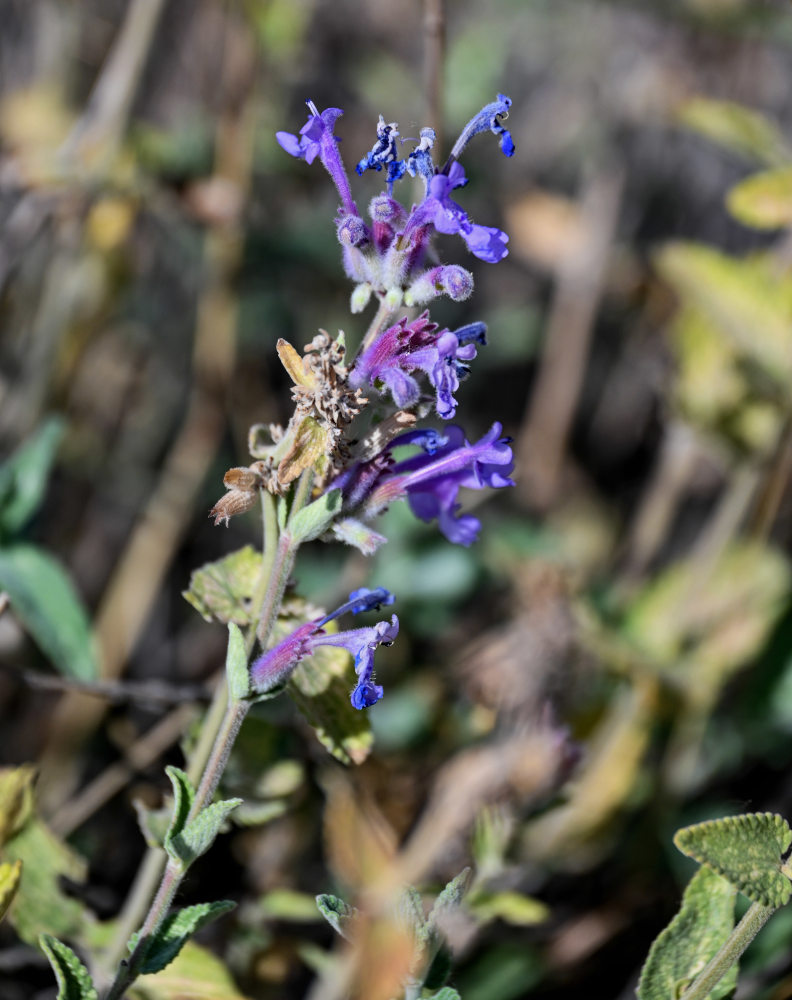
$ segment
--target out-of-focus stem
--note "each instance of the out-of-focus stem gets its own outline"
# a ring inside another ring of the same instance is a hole
[[[366,333],[361,346],[361,350],[367,348],[370,344],[385,327],[389,319],[395,310],[390,307],[384,299],[381,299],[379,307]]]
[[[436,149],[443,149],[443,79],[445,64],[445,9],[444,0],[424,0],[424,32],[425,36],[424,59],[424,75],[427,121],[436,130]]]

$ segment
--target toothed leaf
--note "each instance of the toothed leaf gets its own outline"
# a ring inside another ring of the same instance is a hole
[[[752,813],[705,822],[679,830],[673,840],[680,851],[721,875],[752,901],[767,907],[778,907],[785,904],[792,894],[792,883],[782,871],[782,857],[792,842],[792,830],[782,817],[769,813]]]
[[[187,867],[197,858],[207,851],[216,838],[228,815],[243,801],[240,797],[213,803],[205,808],[179,831],[167,837],[165,843],[165,849],[171,857]]]
[[[51,935],[42,934],[39,939],[40,946],[47,956],[54,971],[59,986],[57,1000],[98,1000],[98,995],[87,970],[73,951],[67,946]]]
[[[200,929],[235,907],[236,902],[225,900],[190,906],[169,915],[148,945],[141,969],[141,974],[151,974],[159,972],[165,968],[173,961],[190,938]],[[137,946],[138,934],[130,940],[129,947],[130,952]]]
[[[679,912],[653,943],[642,970],[637,992],[638,1000],[668,1000],[679,997],[720,949],[731,933],[734,923],[734,909],[735,889],[730,883],[706,867],[702,867],[692,878],[685,891]],[[709,995],[708,1000],[719,1000],[732,992],[736,983],[738,970],[736,962]]]

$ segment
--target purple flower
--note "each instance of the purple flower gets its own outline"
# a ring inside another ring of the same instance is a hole
[[[477,225],[471,222],[463,208],[450,197],[452,191],[467,184],[464,168],[455,160],[446,173],[437,174],[430,180],[427,198],[413,210],[406,227],[404,237],[408,238],[421,227],[430,224],[440,233],[461,235],[471,252],[478,258],[491,263],[497,262],[507,256],[508,235],[496,228]]]
[[[323,626],[346,612],[354,614],[394,603],[394,596],[383,588],[370,589],[365,588],[352,592],[348,602],[322,618],[301,625],[288,637],[257,659],[251,666],[251,688],[256,693],[265,693],[284,683],[301,660],[310,655],[321,645],[341,646],[353,654],[358,682],[350,697],[355,708],[361,709],[375,704],[383,695],[383,688],[374,682],[374,654],[379,645],[391,645],[398,633],[398,619],[394,614],[390,622],[382,621],[375,625],[331,634],[324,633]]]
[[[468,325],[455,332],[445,330],[438,332],[438,326],[428,319],[428,312],[424,313],[410,324],[405,317],[381,334],[358,356],[348,382],[353,389],[379,382],[388,390],[397,406],[402,409],[412,407],[420,399],[420,388],[412,373],[417,370],[423,371],[436,391],[436,408],[438,415],[444,419],[451,419],[455,415],[457,402],[454,396],[460,380],[469,370],[467,363],[476,357],[476,343],[485,344],[486,326],[480,323]]]
[[[458,158],[462,151],[473,136],[481,132],[488,130],[499,136],[499,145],[506,156],[510,157],[516,152],[510,132],[501,125],[501,120],[507,118],[512,102],[510,98],[502,94],[498,94],[496,101],[487,105],[467,123],[454,146],[449,157],[449,162]]]
[[[468,442],[461,428],[452,424],[445,432],[446,442],[431,455],[427,453],[416,455],[390,467],[370,495],[366,505],[373,511],[379,511],[387,504],[406,495],[413,513],[425,522],[437,518],[440,530],[450,541],[468,546],[476,539],[481,526],[479,520],[471,515],[456,516],[460,505],[457,501],[458,490],[463,487],[471,489],[498,488],[515,485],[509,475],[514,467],[510,439],[501,437],[502,426],[495,422],[490,431],[474,444]],[[391,445],[401,443],[397,437]]]
[[[313,101],[306,101],[310,114],[308,120],[301,130],[299,136],[283,131],[276,132],[276,139],[283,149],[292,156],[303,159],[309,164],[318,156],[337,187],[346,214],[357,215],[357,209],[351,195],[351,191],[346,173],[338,147],[338,141],[333,133],[336,120],[344,113],[339,108],[329,108],[320,113]]]

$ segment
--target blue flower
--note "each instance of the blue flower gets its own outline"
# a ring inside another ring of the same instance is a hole
[[[419,454],[391,466],[372,491],[367,502],[369,510],[375,513],[394,500],[406,496],[413,513],[424,521],[437,520],[441,531],[450,541],[467,546],[476,540],[480,527],[478,519],[471,515],[456,516],[460,505],[456,499],[462,487],[471,489],[498,488],[515,485],[509,475],[514,467],[510,439],[501,437],[502,426],[496,422],[487,434],[474,444],[468,442],[461,428],[452,424],[445,432],[446,442],[431,455],[427,453]],[[400,443],[398,437],[392,445]]]
[[[283,131],[276,132],[276,139],[283,149],[291,155],[304,160],[310,165],[318,155],[337,187],[346,214],[357,215],[357,209],[351,195],[351,191],[334,132],[335,121],[344,113],[340,108],[329,108],[320,113],[313,101],[306,101],[310,113],[308,120],[301,130],[299,136]]]
[[[349,601],[322,618],[302,624],[289,636],[257,659],[251,666],[251,687],[257,694],[265,693],[284,683],[301,660],[310,655],[322,644],[346,648],[353,656],[358,681],[350,696],[353,706],[358,709],[369,707],[377,702],[383,695],[383,688],[374,682],[374,654],[379,645],[391,645],[398,634],[398,616],[393,615],[390,622],[383,621],[371,626],[329,634],[324,632],[323,626],[343,614],[374,610],[392,604],[396,598],[384,588],[369,589],[364,588],[351,593]]]
[[[479,323],[469,325],[455,332],[445,330],[438,332],[438,326],[428,319],[428,313],[424,312],[420,317],[410,323],[404,318],[381,334],[358,356],[348,382],[353,389],[379,383],[388,390],[397,406],[402,409],[413,406],[420,399],[420,388],[412,373],[417,370],[423,371],[436,391],[436,412],[444,419],[451,419],[455,415],[457,402],[454,396],[460,380],[469,370],[467,363],[476,357],[476,343],[485,344],[486,325]]]
[[[377,129],[377,140],[371,150],[359,162],[356,167],[357,174],[361,175],[370,168],[381,172],[383,166],[387,166],[387,181],[390,192],[395,181],[403,176],[407,167],[404,160],[399,159],[396,141],[399,136],[398,126],[396,122],[386,123],[384,117],[380,114]]]
[[[499,145],[506,156],[511,157],[516,150],[510,133],[501,123],[502,119],[507,118],[512,102],[510,98],[502,94],[498,94],[496,101],[487,105],[467,123],[454,146],[449,157],[449,162],[456,160],[472,137],[481,132],[488,130],[499,136]]]

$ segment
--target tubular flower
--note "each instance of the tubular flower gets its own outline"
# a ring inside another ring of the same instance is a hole
[[[301,660],[310,655],[321,645],[339,646],[347,649],[353,656],[358,681],[350,696],[354,708],[361,709],[374,705],[383,695],[383,688],[374,682],[374,654],[379,645],[391,645],[398,634],[398,619],[394,614],[390,622],[382,621],[375,625],[331,634],[324,631],[323,626],[345,613],[355,614],[393,604],[395,597],[383,588],[370,589],[365,588],[352,592],[348,602],[322,618],[302,624],[284,640],[258,658],[251,666],[251,688],[258,693],[265,693],[284,683]]]
[[[407,408],[417,403],[420,397],[419,385],[411,373],[417,370],[423,371],[436,391],[436,408],[438,415],[444,419],[451,419],[455,415],[457,402],[453,394],[458,389],[460,378],[465,377],[469,370],[467,363],[476,357],[476,344],[486,345],[486,326],[482,323],[470,324],[454,332],[446,330],[438,331],[438,326],[428,319],[428,313],[424,312],[420,317],[410,323],[404,318],[381,334],[358,357],[349,377],[349,384],[354,389],[362,389],[366,384],[376,388],[378,383],[388,390],[397,406]]]
[[[514,467],[510,439],[501,436],[502,426],[496,422],[487,434],[474,444],[469,443],[460,427],[451,425],[444,434],[445,442],[432,453],[424,452],[391,466],[372,491],[367,502],[369,509],[375,513],[394,500],[406,496],[412,512],[421,519],[428,522],[436,518],[441,531],[451,542],[468,546],[477,539],[481,523],[472,515],[457,515],[460,504],[456,501],[460,488],[476,489],[497,488],[515,485],[509,475]],[[392,444],[400,444],[398,437]]]
[[[323,165],[330,175],[338,190],[346,214],[359,215],[352,197],[348,179],[338,147],[338,141],[333,133],[336,120],[344,113],[339,108],[329,108],[320,113],[313,101],[306,101],[310,113],[308,120],[300,131],[299,136],[284,131],[276,132],[276,140],[286,152],[311,164],[318,155]]]

